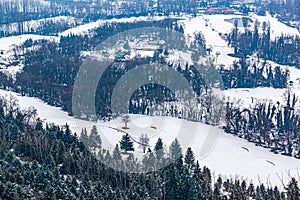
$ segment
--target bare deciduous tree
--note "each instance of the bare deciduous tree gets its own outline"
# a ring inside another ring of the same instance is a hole
[[[127,129],[128,129],[127,125],[130,120],[130,116],[128,115],[123,115],[122,118],[122,122],[124,123],[124,127],[122,128]]]

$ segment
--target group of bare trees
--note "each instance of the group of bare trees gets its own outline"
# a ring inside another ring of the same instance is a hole
[[[256,102],[250,107],[241,108],[239,105],[233,103],[227,102],[226,107],[226,120],[225,131],[236,135],[249,141],[269,148],[276,153],[280,153],[291,156],[300,157],[300,137],[299,133],[300,127],[300,118],[297,106],[298,96],[292,94],[288,91],[286,95],[286,100],[285,104],[268,102]]]

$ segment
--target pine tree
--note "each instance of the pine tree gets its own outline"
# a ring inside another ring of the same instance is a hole
[[[83,144],[87,146],[89,146],[89,137],[88,137],[86,128],[83,128],[80,135],[80,139]]]
[[[120,143],[120,148],[125,151],[126,154],[129,151],[134,151],[133,143],[129,135],[130,134],[126,134],[122,136]]]
[[[187,149],[187,151],[185,156],[185,160],[184,158],[186,164],[189,171],[191,172],[195,165],[195,159],[194,154],[190,147]]]
[[[295,178],[292,178],[288,185],[287,186],[286,191],[287,189],[286,195],[287,193],[287,199],[290,200],[299,200],[300,198],[300,190],[297,182]]]
[[[100,149],[102,144],[102,142],[99,134],[98,133],[96,126],[94,125],[92,128],[91,132],[89,136],[89,146],[93,152],[94,151],[97,149]]]
[[[161,138],[158,138],[158,139],[155,145],[154,149],[155,155],[157,160],[161,160],[163,158],[164,152],[163,143]]]
[[[172,143],[170,147],[170,156],[171,162],[175,162],[178,158],[179,159],[182,154],[182,149],[177,139],[175,139]]]
[[[122,160],[122,158],[120,150],[118,144],[117,144],[114,149],[113,152],[113,156],[111,157],[115,160],[113,161],[118,161]],[[109,152],[107,152],[107,157],[109,154]]]

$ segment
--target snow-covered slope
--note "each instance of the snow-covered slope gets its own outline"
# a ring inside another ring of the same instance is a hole
[[[250,14],[250,16],[234,15],[224,15],[218,14],[216,15],[203,15],[193,18],[188,18],[180,22],[184,25],[185,34],[192,36],[197,32],[202,32],[206,39],[207,47],[212,47],[212,55],[216,55],[216,52],[219,52],[220,54],[216,60],[216,64],[223,64],[226,66],[232,63],[236,59],[227,55],[229,53],[233,53],[233,49],[228,46],[226,41],[222,37],[231,32],[234,27],[234,23],[235,19],[239,19],[241,21],[242,18],[245,17],[250,19],[248,25],[250,29],[253,29],[255,20],[258,20],[259,24],[259,31],[262,32],[262,27],[263,22],[270,23],[271,31],[271,40],[282,35],[300,35],[299,31],[295,28],[292,28],[277,20],[278,19],[268,14],[265,16],[259,16],[255,14]],[[239,21],[239,31],[244,31],[244,28]]]
[[[224,133],[221,129],[199,123],[191,122],[174,118],[152,117],[136,115],[132,115],[131,120],[128,124],[129,129],[126,129],[137,141],[142,133],[147,134],[150,139],[150,146],[153,147],[159,136],[167,146],[177,137],[181,143],[186,143],[186,146],[191,146],[197,158],[200,162],[201,166],[207,165],[215,175],[215,179],[219,174],[225,177],[230,178],[241,177],[256,184],[263,183],[268,184],[273,186],[278,185],[283,189],[282,182],[286,184],[290,176],[292,176],[299,180],[298,169],[300,166],[300,160],[295,158],[274,154],[263,148],[257,146],[242,139]],[[73,131],[79,132],[84,127],[91,128],[94,123],[80,120],[69,116],[58,108],[47,105],[41,101],[34,98],[20,96],[16,93],[0,90],[0,95],[6,95],[8,99],[10,95],[18,99],[22,108],[27,108],[34,105],[40,117],[48,122],[52,122],[61,125],[68,123]],[[121,139],[122,134],[119,130],[123,125],[120,119],[109,122],[100,122],[96,123],[99,132],[102,138],[104,147],[112,150],[117,142]],[[135,144],[136,156],[141,158],[142,154],[137,144]],[[211,152],[206,152],[204,146]],[[209,136],[209,140],[205,139]],[[210,143],[210,146],[205,146]]]
[[[227,55],[229,53],[233,53],[233,49],[228,46],[226,41],[222,37],[225,33],[229,33],[234,28],[234,24],[227,20],[238,18],[239,19],[246,16],[236,15],[202,15],[194,18],[188,18],[180,22],[184,25],[185,34],[193,36],[195,32],[202,32],[206,39],[207,46],[212,48],[211,56],[216,57],[216,52],[221,53],[215,61],[216,66],[222,64],[226,67],[229,67],[236,58]],[[231,89],[225,91],[225,95],[230,97],[230,99],[242,100],[245,107],[253,101],[254,102],[258,99],[272,100],[282,102],[286,89],[260,88],[253,88],[249,89]],[[271,30],[271,38],[274,39],[282,34],[291,35],[300,35],[298,30],[290,27],[281,22],[276,18],[268,14],[265,16],[260,16],[252,14],[248,17],[253,21],[249,24],[252,29],[257,18],[260,24],[260,31],[262,31],[262,22],[270,22]],[[293,83],[291,90],[296,93],[296,95],[300,96],[300,70],[294,67],[280,65],[274,62],[268,61],[273,67],[279,66],[283,69],[288,68],[290,72],[290,79]],[[244,30],[243,25],[238,30],[243,31]],[[251,58],[254,60],[257,58]]]
[[[76,22],[76,21],[75,17],[69,16],[58,16],[54,17],[51,17],[34,20],[26,21],[23,22],[23,28],[25,33],[32,32],[36,31],[41,26],[45,25],[46,23],[61,24],[61,25],[64,24],[68,25],[70,27],[75,26]],[[0,25],[0,29],[3,30],[4,30],[5,33],[17,33],[19,28],[19,23],[9,23],[11,24],[6,24]]]
[[[69,29],[59,34],[61,36],[67,36],[71,34],[75,35],[79,35],[88,33],[88,31],[95,29],[102,26],[103,24],[108,23],[112,23],[116,22],[121,23],[131,23],[141,21],[157,21],[165,19],[167,17],[161,16],[154,16],[156,17],[148,16],[145,17],[143,16],[139,17],[134,17],[117,19],[101,20],[97,20],[96,22],[92,22],[82,25]]]
[[[59,42],[59,37],[51,36],[46,36],[31,34],[25,34],[23,35],[6,37],[2,38],[0,38],[0,70],[4,72],[6,72],[12,75],[13,76],[23,68],[23,61],[24,59],[22,49],[18,49],[17,47],[24,43],[26,40],[31,39],[34,41],[43,39],[48,40]]]
[[[207,21],[205,20],[205,16],[197,16],[199,17],[189,19],[189,21],[186,21],[184,26],[185,34],[193,36],[195,32],[199,32],[201,31],[204,36],[206,40],[207,47],[210,47],[212,50],[212,55],[216,55],[216,52],[220,52],[220,55],[219,55],[217,60],[216,61],[217,64],[226,64],[231,63],[236,59],[232,57],[228,56],[228,54],[233,52],[233,49],[228,47],[227,42],[220,37],[218,32],[213,28],[209,25],[207,25]]]
[[[281,36],[282,34],[285,35],[289,35],[293,36],[296,35],[300,36],[300,32],[295,28],[290,27],[283,23],[279,21],[276,17],[272,17],[268,12],[266,15],[267,16],[259,16],[255,14],[250,15],[251,18],[255,20],[257,19],[261,25],[263,22],[270,23],[271,39],[275,39],[277,37]]]

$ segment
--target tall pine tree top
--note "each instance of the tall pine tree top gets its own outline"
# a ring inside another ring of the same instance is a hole
[[[127,154],[127,151],[134,151],[133,143],[129,135],[128,134],[124,134],[126,135],[123,135],[121,140],[120,143],[120,148],[126,152]]]

